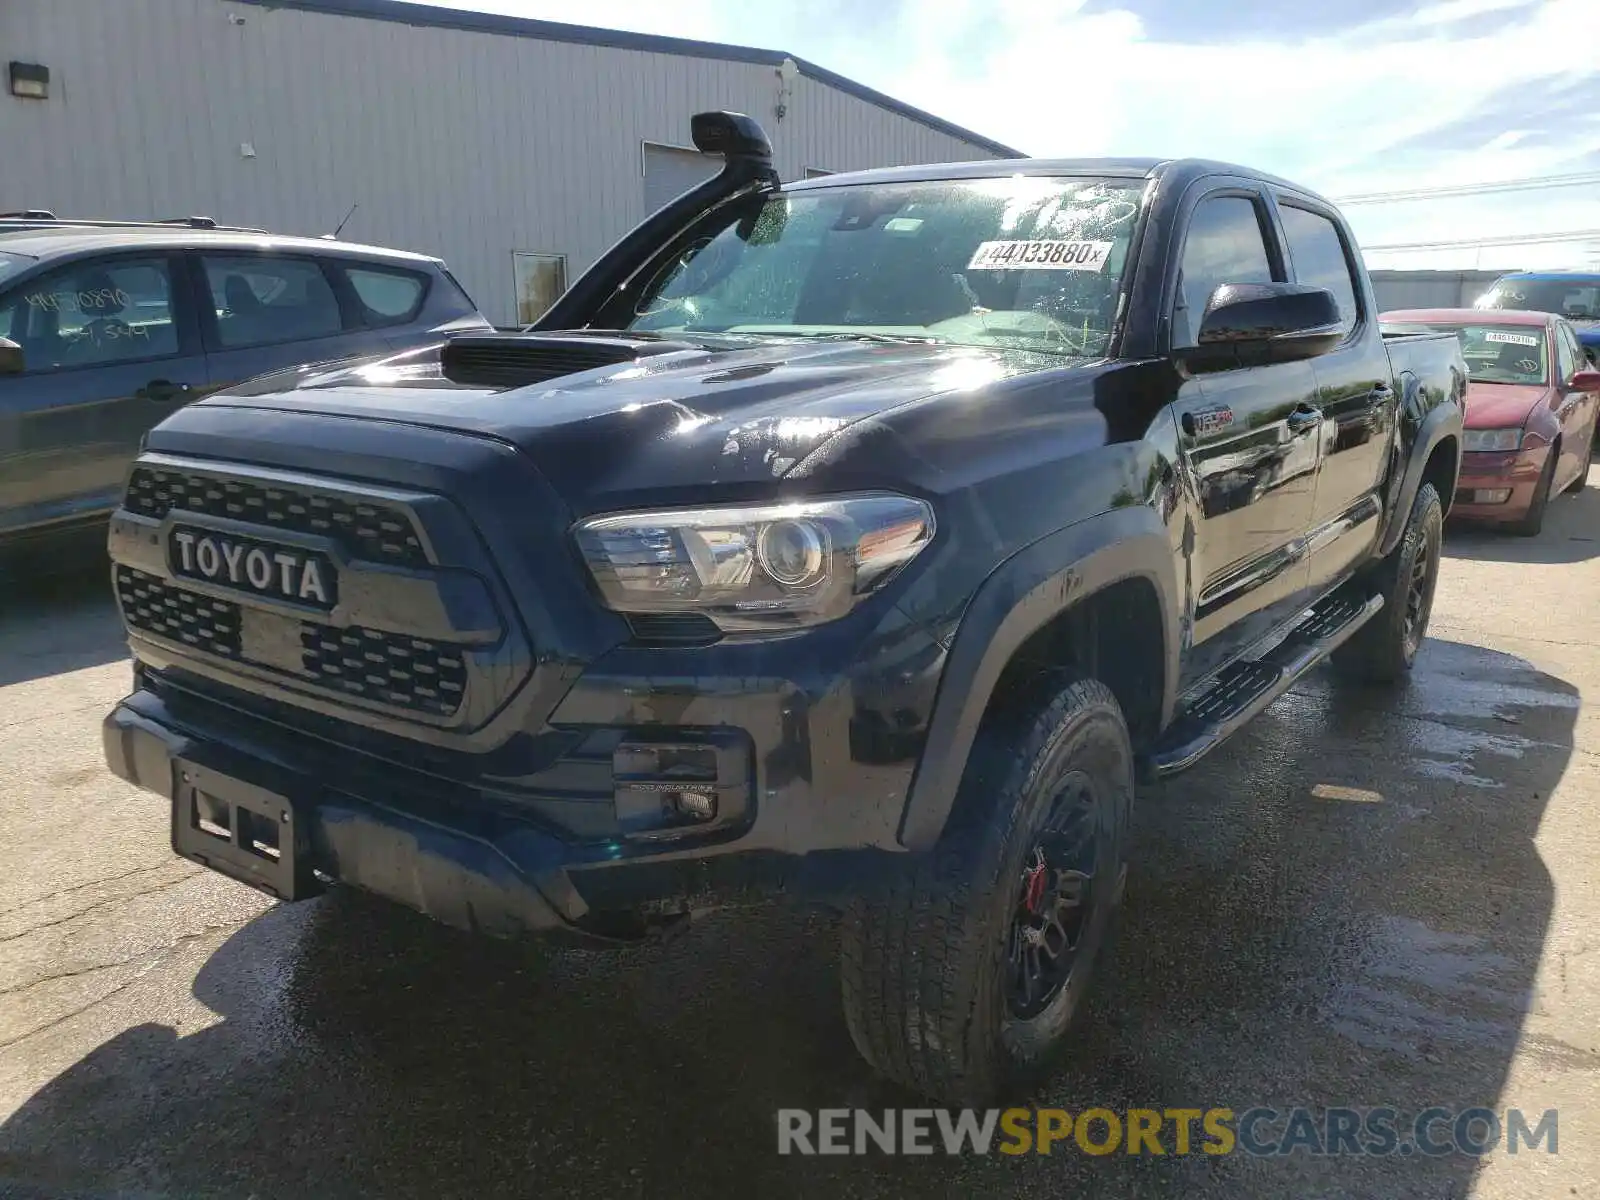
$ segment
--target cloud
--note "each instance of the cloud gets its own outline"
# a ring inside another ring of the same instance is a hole
[[[1338,195],[1559,173],[1600,164],[1600,83],[1590,36],[1596,0],[1443,0],[1418,8],[1404,0],[1359,0],[1291,6],[1282,0],[848,0],[743,6],[732,0],[681,0],[668,8],[641,0],[592,0],[580,19],[594,24],[784,49],[1038,156],[1195,155],[1248,163]],[[1583,227],[1600,221],[1574,212],[1582,196],[1531,192],[1420,205],[1362,207],[1351,214],[1364,241],[1372,243]],[[556,20],[571,19],[571,6],[550,0],[456,0],[474,7]]]

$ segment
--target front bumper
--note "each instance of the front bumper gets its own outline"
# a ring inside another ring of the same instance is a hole
[[[649,640],[595,601],[580,571],[569,569],[568,514],[540,476],[504,445],[473,436],[387,426],[376,443],[367,424],[274,413],[268,438],[223,410],[189,410],[136,465],[109,539],[116,593],[137,661],[134,690],[106,720],[106,759],[117,774],[179,805],[184,764],[217,776],[223,793],[266,796],[264,812],[292,818],[297,864],[398,900],[449,923],[496,932],[592,928],[596,915],[643,911],[675,913],[773,891],[848,893],[868,864],[904,853],[899,837],[948,647],[883,593],[843,618],[797,635],[691,645]],[[181,533],[321,555],[338,568],[332,606],[314,609],[217,571],[198,579],[173,548]],[[623,771],[643,742],[712,748],[716,818],[680,828],[685,790],[660,771]],[[655,785],[681,810],[668,817],[642,785]]]
[[[1468,452],[1462,454],[1455,501],[1451,514],[1452,518],[1489,523],[1511,522],[1522,519],[1529,511],[1551,447],[1541,447],[1505,452]],[[1505,493],[1502,499],[1480,498],[1479,493]]]
[[[267,718],[242,694],[234,705],[200,689],[205,682],[137,669],[138,688],[104,719],[104,750],[112,772],[181,809],[185,771],[195,766],[237,788],[270,793],[292,806],[308,893],[311,874],[371,891],[453,926],[500,936],[564,933],[586,940],[616,940],[699,909],[759,902],[782,893],[826,902],[859,890],[901,853],[895,837],[909,785],[915,747],[889,748],[876,764],[859,761],[864,744],[884,751],[883,740],[866,738],[835,695],[812,702],[792,687],[770,680],[697,680],[703,691],[693,697],[643,689],[592,670],[559,711],[617,723],[566,726],[543,733],[571,749],[516,790],[500,781],[452,779]],[[706,825],[661,829],[629,825],[625,808],[639,799],[592,750],[630,738],[710,740],[718,749],[720,817]],[[264,884],[181,846],[175,816],[173,850],[259,887]]]

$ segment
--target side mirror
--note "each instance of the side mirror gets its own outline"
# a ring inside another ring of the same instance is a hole
[[[1600,392],[1600,371],[1591,366],[1577,371],[1572,378],[1567,386],[1568,390],[1584,392]]]
[[[23,349],[15,342],[5,338],[0,338],[0,375],[12,375],[22,373],[25,369],[25,359]]]
[[[1196,345],[1176,352],[1182,361],[1193,369],[1204,370],[1299,361],[1323,355],[1343,342],[1345,334],[1337,299],[1326,289],[1287,283],[1222,284],[1212,293],[1200,323]]]

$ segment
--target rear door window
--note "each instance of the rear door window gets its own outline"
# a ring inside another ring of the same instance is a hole
[[[414,319],[420,310],[427,292],[427,277],[414,271],[382,267],[374,265],[334,264],[335,268],[343,271],[359,303],[362,322],[367,327],[400,324]]]
[[[259,255],[207,255],[201,257],[215,319],[216,335],[221,348],[229,349],[315,339],[339,335],[345,327],[337,297],[321,266],[315,260]]]
[[[23,283],[0,300],[0,328],[23,349],[28,372],[111,364],[177,355],[180,343],[172,303],[172,280],[169,259],[158,257],[83,260]]]

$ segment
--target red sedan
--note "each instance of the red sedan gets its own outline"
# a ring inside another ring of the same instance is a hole
[[[1600,371],[1590,367],[1572,325],[1561,317],[1543,312],[1460,309],[1416,309],[1385,312],[1380,319],[1385,331],[1453,331],[1460,338],[1470,374],[1461,469],[1452,517],[1498,524],[1529,536],[1539,533],[1552,494],[1580,491],[1586,484],[1600,406]]]

